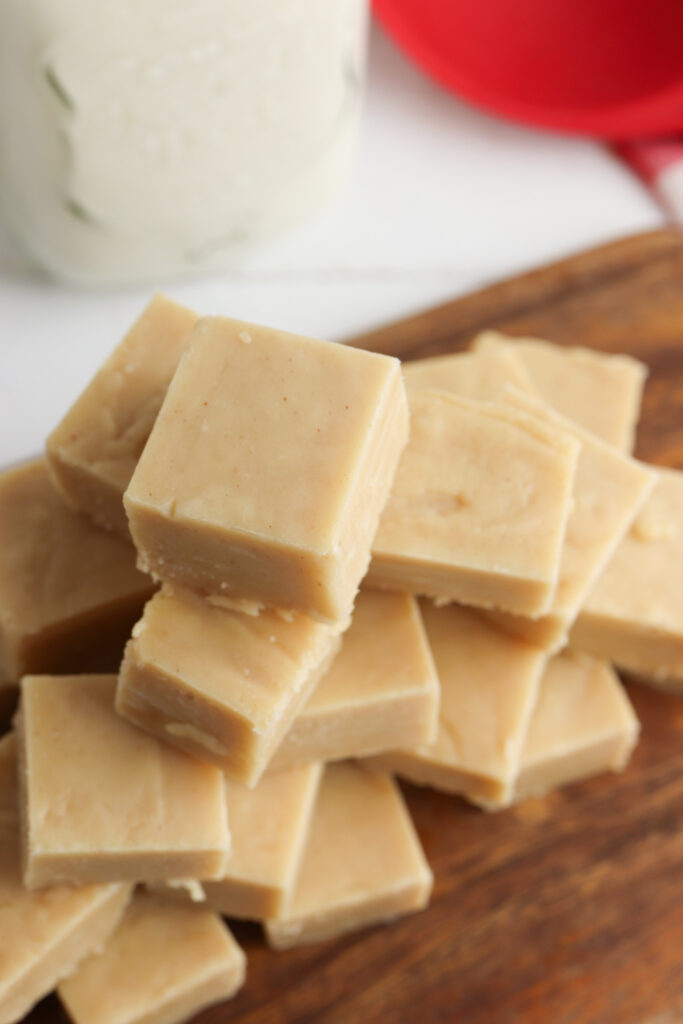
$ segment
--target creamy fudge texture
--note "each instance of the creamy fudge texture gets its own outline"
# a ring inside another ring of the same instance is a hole
[[[647,374],[647,366],[628,356],[609,354],[579,347],[565,347],[536,338],[509,338],[496,332],[485,332],[474,339],[474,350],[485,352],[500,346],[513,346],[528,373],[533,388],[538,395],[561,414],[622,451],[632,452],[643,390]]]
[[[440,599],[538,617],[549,610],[555,589],[571,499],[575,468],[580,446],[576,439],[508,406],[469,401],[444,392],[425,390],[410,393],[411,427],[410,440],[400,462],[392,492],[383,513],[373,546],[367,585],[396,590],[406,590]]]
[[[66,500],[101,526],[129,538],[128,524],[123,506],[123,495],[142,451],[197,318],[196,314],[161,295],[157,294],[48,438],[46,448],[49,465],[55,481]]]
[[[441,708],[438,735],[432,744],[380,755],[374,763],[415,783],[462,795],[471,801],[488,808],[504,806],[511,801],[527,730],[538,692],[539,683],[547,660],[545,652],[498,629],[476,611],[453,605],[439,608],[423,601],[422,613],[441,684]]]
[[[195,327],[192,345],[182,360],[124,498],[132,533],[143,565],[155,575],[202,592],[249,599],[266,606],[296,609],[331,623],[347,621],[361,579],[367,568],[371,542],[407,436],[408,418],[399,360],[223,318],[206,318]]]
[[[0,1024],[13,1024],[25,1016],[34,1004],[50,992],[61,979],[74,971],[80,961],[100,946],[116,926],[130,895],[130,885],[122,883],[76,887],[54,887],[35,892],[24,889],[21,876],[20,827],[18,807],[17,748],[15,736],[9,733],[0,743]]]
[[[303,767],[268,775],[252,790],[227,780],[226,795],[232,842],[230,857],[224,877],[218,881],[204,883],[203,887],[209,906],[226,916],[259,920],[281,916],[286,898],[292,889],[309,829],[312,811],[321,773],[320,764],[310,764]]]
[[[0,474],[0,689],[17,683],[25,673],[73,671],[104,666],[102,660],[112,648],[118,661],[125,638],[153,589],[152,582],[135,568],[135,553],[132,545],[99,529],[64,503],[52,484],[44,460],[39,460]]]
[[[683,692],[683,472],[657,468],[655,487],[626,536],[591,591],[571,633],[571,642],[574,647],[607,659],[657,685],[675,692]]]
[[[218,769],[191,758],[149,736],[124,721],[114,711],[115,676],[82,676],[29,676],[22,679],[20,708],[16,720],[20,751],[25,883],[31,888],[60,883],[68,884],[127,879],[138,881],[220,877],[226,867],[229,844],[223,776]]]
[[[404,379],[408,390],[425,389],[436,389],[456,394],[469,399],[483,401],[504,400],[506,387],[512,385],[524,391],[533,391],[530,378],[521,360],[511,346],[490,346],[477,351],[469,351],[412,361],[403,364]]]
[[[230,998],[241,988],[245,978],[246,958],[227,927],[216,914],[203,907],[178,905],[144,892],[137,892],[118,927],[103,949],[83,962],[75,973],[59,985],[58,995],[74,1024],[180,1024],[208,1006]]]
[[[536,620],[496,612],[492,613],[495,623],[553,652],[566,644],[569,632],[592,586],[627,532],[637,513],[654,487],[655,475],[651,470],[550,410],[544,403],[515,390],[507,392],[506,399],[522,410],[538,416],[543,421],[574,433],[581,445],[574,486],[572,507],[569,515],[560,564],[558,580],[550,612]]]
[[[137,725],[195,756],[215,764],[236,780],[252,787],[258,781],[284,734],[338,650],[340,640],[336,630],[299,612],[286,618],[271,609],[255,615],[215,606],[192,592],[164,587],[149,603],[127,647],[119,678],[116,699],[117,711]]]
[[[365,756],[385,750],[428,743],[434,738],[438,720],[439,684],[417,603],[411,595],[377,591],[362,590],[357,597],[350,629],[344,634],[340,652],[291,726],[270,763],[272,769],[286,768],[316,760],[326,761]]]
[[[619,679],[608,664],[584,654],[564,652],[549,661],[540,686],[538,699],[529,725],[514,794],[515,801],[541,795],[556,787],[605,771],[622,769],[628,760],[638,737],[639,723]]]
[[[266,921],[266,935],[271,946],[282,948],[326,940],[344,933],[424,908],[431,894],[432,876],[399,789],[389,776],[353,762],[327,765],[324,771],[299,872],[283,917]]]

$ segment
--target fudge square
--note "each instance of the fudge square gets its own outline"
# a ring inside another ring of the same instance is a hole
[[[525,618],[496,611],[488,612],[499,626],[554,652],[567,644],[569,630],[577,617],[594,583],[624,537],[655,483],[655,476],[651,469],[555,413],[548,406],[514,389],[510,389],[506,396],[509,402],[551,424],[566,428],[582,442],[574,485],[573,506],[568,519],[557,584],[550,613],[536,619]]]
[[[610,665],[584,654],[566,651],[550,660],[541,682],[538,699],[531,718],[520,763],[520,771],[515,784],[514,801],[520,801],[529,797],[542,795],[554,788],[609,770],[616,771],[623,769],[631,754],[639,735],[639,723],[623,687]]]
[[[400,790],[390,776],[355,762],[344,762],[326,766],[320,785],[309,833],[298,874],[280,917],[265,921],[266,936],[272,947],[283,948],[323,941],[345,933],[422,909],[428,904],[432,886],[432,875]]]
[[[20,825],[18,810],[17,747],[13,733],[0,739],[0,1024],[9,1024],[19,1020],[63,978],[73,971],[81,959],[100,947],[116,925],[130,896],[131,886],[125,883],[113,883],[80,887],[55,887],[39,891],[30,891],[23,887],[21,872]]]
[[[440,608],[423,601],[422,612],[441,685],[441,708],[438,735],[433,743],[378,755],[372,762],[417,784],[464,796],[472,802],[489,809],[505,806],[511,801],[525,739],[547,658],[544,651],[498,629],[480,613],[454,604]]]
[[[408,414],[399,360],[228,319],[207,317],[195,327],[193,342],[180,364],[124,498],[141,565],[163,580],[178,581],[199,592],[249,599],[266,606],[296,609],[328,622],[346,621],[369,560],[370,546],[408,433]]]
[[[136,569],[133,544],[99,529],[65,503],[53,485],[44,460],[40,459],[0,474],[0,689],[15,687],[22,675],[30,673],[80,671],[85,668],[112,669],[119,662],[125,639],[154,588],[152,581]],[[114,664],[105,662],[110,654]]]
[[[205,906],[177,904],[139,890],[135,895],[116,930],[104,947],[84,961],[73,974],[58,986],[58,995],[74,1024],[180,1024],[209,1006],[232,997],[244,983],[246,964],[245,955],[222,920]]]
[[[373,544],[367,586],[410,591],[443,600],[484,607],[494,607],[534,618],[550,610],[557,580],[580,444],[576,439],[520,411],[501,405],[471,401],[444,392],[425,390],[410,393],[411,433]]]
[[[233,779],[251,787],[256,784],[293,719],[338,651],[340,638],[333,628],[298,612],[285,618],[274,610],[262,610],[258,616],[213,605],[189,590],[165,586],[148,604],[123,657],[116,697],[116,711],[143,729],[197,757],[217,765]]]
[[[683,692],[683,472],[657,468],[655,488],[591,591],[571,633],[571,646],[615,662],[618,666],[672,692]]]
[[[226,916],[258,920],[279,916],[295,879],[308,831],[321,773],[321,764],[310,764],[303,767],[267,775],[251,790],[227,779],[226,785],[227,803],[232,843],[230,856],[224,877],[218,881],[204,882],[203,887],[208,905]]]
[[[432,389],[445,391],[478,401],[503,401],[507,386],[513,386],[523,391],[533,392],[529,376],[520,358],[512,347],[507,345],[497,345],[474,351],[467,351],[410,361],[402,366],[407,390]]]
[[[622,451],[630,453],[633,448],[643,389],[648,371],[646,366],[633,358],[622,354],[611,354],[579,347],[568,347],[535,338],[511,338],[489,330],[476,337],[473,343],[474,352],[490,353],[497,348],[513,349],[529,376],[533,390],[556,411]]]
[[[114,712],[115,675],[58,676],[29,676],[22,679],[20,708],[15,720],[19,742],[21,803],[24,825],[24,882],[30,889],[52,884],[79,884],[114,880],[159,881],[168,879],[220,877],[225,870],[229,849],[224,780],[219,770],[188,756],[138,730]]]
[[[151,430],[167,389],[198,318],[196,314],[161,295],[156,295],[49,437],[46,446],[47,457],[55,482],[68,502],[102,526],[129,538],[128,524],[123,506],[123,495]]]
[[[414,746],[430,742],[434,737],[438,720],[439,684],[433,660],[416,600],[409,594],[362,590],[357,597],[351,625],[342,638],[341,650],[293,723],[272,759],[269,768],[275,770],[318,760],[326,761],[365,756],[405,746]]]

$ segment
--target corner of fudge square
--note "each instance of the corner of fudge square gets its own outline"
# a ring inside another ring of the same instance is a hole
[[[295,609],[332,624],[346,619],[369,562],[371,543],[408,435],[408,411],[398,359],[223,318],[207,318],[197,323],[191,343],[179,366],[123,500],[142,565],[160,579],[180,583],[202,593],[251,600],[263,606]]]

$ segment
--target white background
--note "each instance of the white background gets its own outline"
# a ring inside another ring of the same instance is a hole
[[[664,219],[645,189],[599,144],[514,127],[472,110],[432,84],[408,63],[377,30],[371,40],[367,99],[356,168],[342,194],[314,220],[260,253],[240,273],[182,284],[158,282],[170,295],[206,314],[216,312],[336,340],[443,300],[510,273],[604,240],[661,226]],[[114,292],[79,292],[40,280],[29,271],[7,241],[0,236],[0,465],[38,451],[47,433],[147,301],[151,288]]]

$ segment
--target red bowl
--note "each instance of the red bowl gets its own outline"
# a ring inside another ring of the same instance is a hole
[[[478,105],[517,120],[558,129],[617,139],[683,131],[683,0],[374,0],[375,14],[399,46],[441,84]]]

